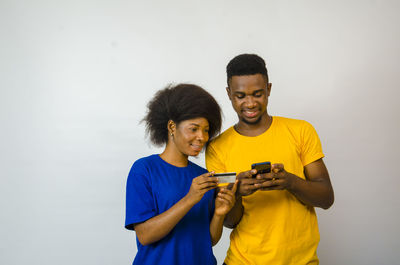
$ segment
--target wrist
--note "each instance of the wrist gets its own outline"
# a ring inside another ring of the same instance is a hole
[[[223,221],[225,218],[226,214],[220,214],[216,212],[218,211],[214,210],[214,215],[213,217],[215,220],[216,221],[220,222],[219,221],[223,222]]]
[[[192,197],[191,195],[190,197],[188,193],[184,198],[183,196],[182,202],[185,204],[191,206],[189,207],[193,207],[197,202],[198,201],[195,201]]]
[[[290,173],[288,174],[291,174],[292,180],[291,179],[290,184],[288,188],[286,189],[289,190],[291,192],[296,192],[298,190],[299,182],[303,180],[299,177],[295,175]]]

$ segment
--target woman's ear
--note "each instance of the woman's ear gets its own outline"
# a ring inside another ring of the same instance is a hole
[[[167,126],[168,132],[170,136],[174,136],[174,135],[176,131],[176,126],[175,122],[174,122],[171,120],[169,120]]]

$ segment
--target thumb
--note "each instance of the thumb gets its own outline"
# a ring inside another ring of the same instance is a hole
[[[284,165],[280,163],[276,163],[278,164],[273,164],[272,166],[272,170],[275,174],[276,173],[280,172],[284,170]]]
[[[234,185],[232,189],[233,194],[236,194],[237,188],[239,181],[240,180],[236,180]]]

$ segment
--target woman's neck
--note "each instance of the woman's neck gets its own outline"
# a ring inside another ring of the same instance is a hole
[[[180,152],[171,144],[167,144],[166,148],[164,150],[160,155],[161,158],[168,163],[178,167],[186,167],[188,164],[188,156]]]

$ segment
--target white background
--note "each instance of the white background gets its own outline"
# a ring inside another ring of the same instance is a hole
[[[190,82],[201,85],[214,95],[224,109],[224,129],[233,124],[236,118],[225,92],[226,81],[225,66],[231,58],[243,52],[257,53],[266,60],[273,85],[268,109],[270,114],[308,120],[313,124],[320,136],[336,197],[335,205],[327,211],[318,210],[321,239],[318,252],[322,265],[397,264],[400,258],[398,247],[400,215],[399,142],[400,117],[399,96],[400,26],[399,1],[236,1],[81,1],[24,1],[0,0],[0,124],[1,128],[0,229],[0,264],[70,265],[131,264],[136,252],[135,233],[123,229],[126,176],[134,160],[161,150],[150,145],[144,134],[144,125],[139,123],[146,111],[146,104],[155,92],[169,83]],[[229,242],[229,230],[225,230],[223,237],[214,251],[221,265]],[[204,166],[204,152],[196,162]]]

